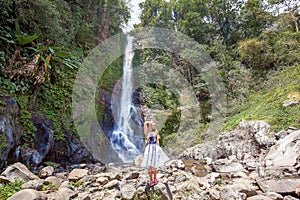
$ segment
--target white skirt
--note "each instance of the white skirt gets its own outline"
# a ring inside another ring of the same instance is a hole
[[[163,164],[169,160],[169,159],[167,155],[165,154],[160,146],[156,144],[148,144],[145,149],[145,150],[141,167],[152,167],[157,168],[165,165]]]

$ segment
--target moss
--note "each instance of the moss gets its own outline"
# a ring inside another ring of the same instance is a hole
[[[242,104],[232,108],[231,112],[226,119],[225,130],[231,130],[235,128],[243,119],[250,120],[263,120],[270,124],[272,131],[278,131],[284,129],[286,129],[290,126],[300,127],[299,123],[297,121],[299,120],[300,104],[292,106],[284,107],[283,103],[293,96],[300,95],[300,66],[295,66],[293,67],[287,67],[284,69],[269,75],[270,78],[262,85],[260,90],[252,95]]]

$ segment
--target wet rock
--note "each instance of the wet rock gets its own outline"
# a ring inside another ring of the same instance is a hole
[[[35,150],[36,150],[32,156],[32,160],[35,165],[39,165],[42,161],[48,154],[51,150],[53,146],[54,142],[53,133],[53,129],[54,129],[52,121],[37,116],[33,116],[33,120],[32,118],[33,123],[37,129],[35,133],[34,140],[34,146]]]
[[[14,147],[15,145],[15,132],[13,128],[13,122],[10,121],[9,118],[4,115],[0,115],[0,136],[1,140],[0,140],[2,148],[1,146],[1,148],[2,150],[0,154],[0,168],[3,168],[7,163],[7,159],[10,152]]]

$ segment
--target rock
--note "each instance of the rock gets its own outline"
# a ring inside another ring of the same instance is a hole
[[[183,170],[185,169],[185,166],[182,160],[178,160],[177,163],[177,168]]]
[[[49,176],[53,176],[52,175],[54,171],[54,168],[52,166],[49,166],[45,167],[40,171],[38,176],[41,178],[45,178]]]
[[[137,172],[133,172],[129,174],[125,177],[125,180],[137,179],[139,177],[139,173]]]
[[[172,194],[169,194],[169,193],[165,184],[161,183],[159,183],[156,185],[157,189],[161,195],[160,199],[172,200]]]
[[[230,164],[220,165],[213,165],[213,169],[214,168],[216,172],[223,173],[228,173],[233,172],[244,171],[243,165],[239,163],[228,163]]]
[[[257,195],[247,198],[247,200],[272,200],[272,199],[266,196],[262,195]]]
[[[98,177],[96,181],[96,182],[102,184],[100,185],[104,185],[109,182],[109,181],[108,177]]]
[[[73,169],[69,175],[68,178],[69,181],[77,181],[88,174],[88,170],[84,169]]]
[[[10,121],[8,117],[4,115],[0,115],[0,142],[3,143],[2,145],[0,161],[0,168],[3,168],[6,164],[8,156],[11,150],[14,148],[15,144],[15,131],[13,128],[13,122]]]
[[[110,189],[116,187],[118,185],[119,181],[114,179],[115,180],[112,180],[106,184],[105,183],[104,188],[106,188]]]
[[[36,165],[40,164],[45,157],[51,150],[53,146],[54,142],[54,138],[53,133],[54,127],[52,121],[43,118],[36,115],[33,115],[32,119],[34,126],[38,129],[35,133],[34,140],[34,146],[35,150],[33,154],[32,155],[32,160],[35,165]]]
[[[78,196],[78,193],[74,191],[69,188],[63,187],[65,188],[60,188],[57,193],[58,193],[62,196],[64,200],[68,200]]]
[[[26,166],[23,164],[18,162],[8,167],[7,168],[1,175],[4,176],[12,182],[17,179],[20,180],[24,181],[35,180],[33,179],[37,180],[40,178],[28,170]]]
[[[42,179],[38,180],[31,180],[25,183],[21,186],[23,190],[24,189],[29,189],[40,190],[42,187],[45,181]]]
[[[297,198],[290,196],[286,196],[282,199],[285,200],[299,200],[299,198]]]
[[[282,194],[295,193],[296,186],[299,184],[300,184],[300,179],[283,179],[279,180],[258,180],[257,182],[259,186],[262,190],[264,192],[273,191],[277,193]]]
[[[7,178],[3,176],[0,176],[0,182],[3,183],[11,183],[11,181]]]
[[[136,189],[133,185],[129,184],[124,185],[121,189],[121,195],[122,199],[126,200],[130,200],[133,199],[135,195],[137,190]]]
[[[116,179],[121,180],[122,176],[118,173],[114,172],[109,172],[107,173],[102,173],[97,175],[97,177],[106,177],[110,180]]]
[[[54,176],[49,176],[51,177],[47,177],[45,180],[46,183],[51,183],[59,187],[60,187],[60,186],[64,180],[61,178]]]
[[[222,197],[222,200],[239,200],[244,198],[241,198],[241,194],[239,194],[239,192],[229,187],[226,187],[222,188],[220,192],[220,196]]]
[[[298,100],[288,100],[284,102],[283,105],[285,107],[296,105],[300,103],[300,101]]]
[[[208,193],[209,191],[209,196],[211,200],[219,200],[220,198],[220,192],[216,190],[212,189],[209,189]]]
[[[143,157],[142,153],[141,155],[137,156],[134,160],[133,162],[134,166],[141,166],[143,158]]]
[[[283,200],[283,196],[275,192],[268,192],[267,191],[266,196],[274,200]]]
[[[35,190],[31,189],[26,189],[22,190],[16,193],[7,200],[47,200],[47,196],[44,194]]]
[[[300,155],[300,130],[293,132],[287,136],[281,139],[272,147],[268,153],[265,158],[265,162],[269,160],[273,162],[273,166],[279,167],[286,166],[293,166],[297,164],[297,160],[299,155]]]
[[[276,138],[277,139],[281,139],[288,135],[287,131],[283,130],[281,131],[280,131],[274,134]]]

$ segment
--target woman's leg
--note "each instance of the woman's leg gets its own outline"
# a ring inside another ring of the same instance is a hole
[[[153,168],[153,174],[154,178],[153,181],[157,181],[157,177],[156,179],[157,173],[157,168]]]
[[[152,167],[149,167],[148,170],[149,177],[151,182],[153,181],[152,176],[153,172],[152,174]]]

